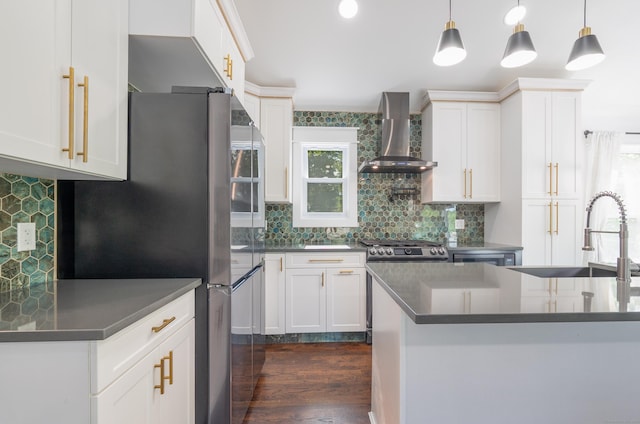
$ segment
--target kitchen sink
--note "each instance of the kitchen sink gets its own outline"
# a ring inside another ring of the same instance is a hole
[[[509,269],[542,278],[568,278],[591,277],[616,277],[616,270],[605,269],[594,267],[510,267]]]

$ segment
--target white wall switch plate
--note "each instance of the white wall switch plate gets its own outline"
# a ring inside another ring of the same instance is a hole
[[[23,251],[34,250],[36,247],[36,228],[35,223],[17,223],[17,251]]]
[[[460,229],[464,229],[465,228],[465,224],[464,219],[456,219],[455,222],[455,228],[456,230]]]

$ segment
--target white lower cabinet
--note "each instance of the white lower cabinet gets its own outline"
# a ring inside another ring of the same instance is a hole
[[[524,199],[522,208],[523,222],[527,224],[522,227],[523,237],[523,245],[528,246],[523,265],[574,265],[580,263],[582,252],[580,243],[581,239],[583,208],[582,202],[578,200],[532,199]]]
[[[192,320],[184,326],[130,369],[100,394],[92,397],[93,423],[188,423],[194,422],[194,321]]]
[[[286,253],[285,290],[286,294],[285,305],[285,333],[340,332],[350,332],[365,331],[365,298],[366,272],[364,268],[364,253],[355,252],[343,253],[328,252],[326,253]]]
[[[262,333],[268,335],[285,334],[285,271],[284,267],[285,253],[266,253],[264,258],[265,262],[264,267],[265,274],[264,289],[263,294],[264,298],[263,305],[264,316],[262,322],[265,324]]]
[[[0,384],[0,398],[3,404],[1,421],[14,424],[29,424],[39,422],[59,424],[103,424],[140,423],[193,424],[195,420],[195,373],[194,292],[191,291],[104,340],[0,343],[0,372],[4,381],[12,384]]]

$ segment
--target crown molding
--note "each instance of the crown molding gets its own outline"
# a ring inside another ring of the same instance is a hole
[[[284,98],[293,98],[295,91],[295,87],[276,87],[260,86],[245,80],[245,92],[259,97]]]
[[[245,63],[252,59],[255,55],[248,38],[245,29],[233,0],[216,0],[225,21],[238,48],[245,62]]]

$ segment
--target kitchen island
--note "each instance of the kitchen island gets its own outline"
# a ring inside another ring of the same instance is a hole
[[[618,312],[615,278],[539,278],[505,268],[486,264],[404,263],[368,263],[367,270],[374,278],[373,298],[372,424],[453,423],[587,423],[640,422],[640,407],[634,389],[640,380],[640,367],[636,366],[640,353],[640,301],[634,296],[626,312]],[[631,286],[640,286],[640,279],[635,278]]]

